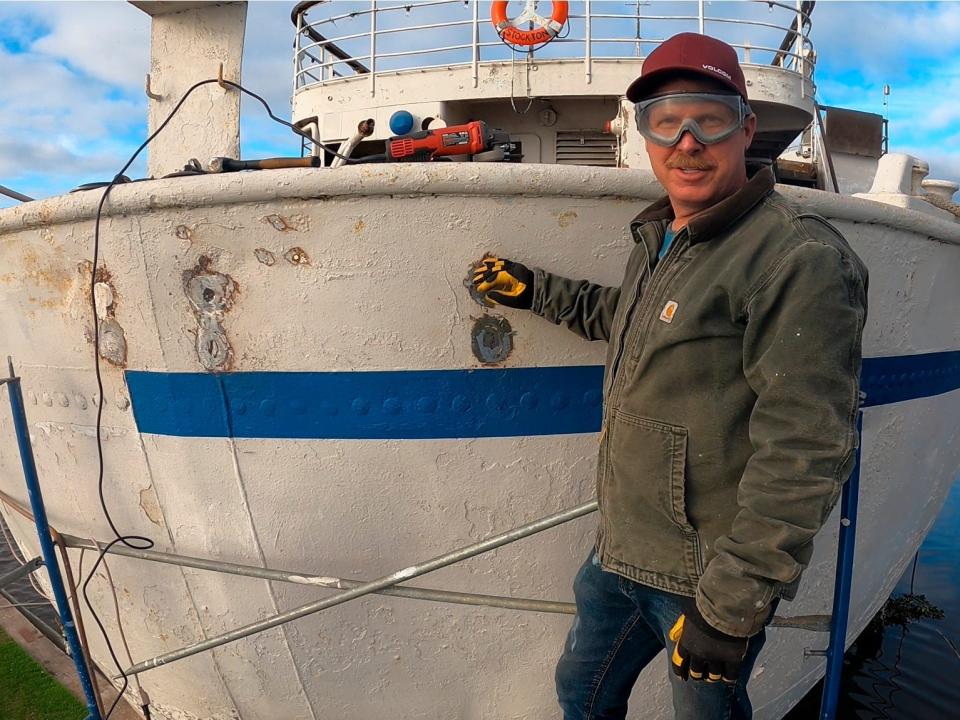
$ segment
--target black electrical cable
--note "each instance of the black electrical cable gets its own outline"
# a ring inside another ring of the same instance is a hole
[[[100,228],[103,207],[111,191],[116,184],[126,182],[125,173],[144,149],[162,132],[192,93],[201,86],[217,83],[231,87],[259,101],[271,119],[291,129],[297,134],[314,142],[312,137],[298,128],[274,115],[268,103],[260,96],[229,80],[211,79],[195,83],[187,90],[160,125],[137,149],[120,170],[106,186],[97,207],[95,220],[90,289],[90,301],[94,316],[94,344],[95,372],[98,390],[97,403],[96,436],[98,456],[98,496],[103,513],[115,538],[102,548],[82,587],[85,602],[104,639],[111,657],[122,679],[120,691],[103,720],[108,720],[125,692],[129,684],[128,678],[119,662],[105,629],[88,596],[87,589],[95,573],[108,551],[116,544],[120,543],[131,548],[144,550],[154,547],[154,542],[145,536],[120,534],[108,509],[104,492],[104,473],[105,469],[102,434],[102,418],[104,406],[104,390],[100,359],[100,332],[96,296],[97,273],[99,260]],[[326,151],[350,163],[363,162],[363,159],[353,159],[343,156],[320,143],[315,143]],[[148,703],[142,706],[147,720],[150,716]]]

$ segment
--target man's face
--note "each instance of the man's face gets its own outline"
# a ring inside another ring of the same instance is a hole
[[[756,116],[750,116],[745,120],[743,128],[717,143],[705,144],[696,139],[691,132],[685,131],[675,145],[666,147],[644,140],[654,173],[666,190],[677,218],[685,219],[719,202],[739,190],[747,180],[744,159],[756,128]],[[716,85],[706,80],[680,79],[666,83],[657,90],[656,95],[679,93],[716,93]],[[697,110],[695,105],[688,105],[687,109],[695,119]]]

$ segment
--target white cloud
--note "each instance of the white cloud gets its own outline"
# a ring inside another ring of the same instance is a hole
[[[813,15],[813,41],[825,64],[835,67],[859,68],[866,79],[881,83],[909,80],[917,69],[933,60],[954,58],[960,48],[960,3],[952,2],[919,3],[915,2],[821,2],[816,5]]]
[[[0,20],[7,38],[17,31],[19,50],[0,49],[0,179],[22,192],[39,196],[65,191],[80,183],[112,177],[132,151],[131,136],[142,132],[145,122],[145,101],[142,94],[125,90],[138,75],[140,85],[148,63],[149,29],[139,16],[143,14],[125,3],[20,3],[0,4]],[[139,63],[133,58],[136,53],[143,58]]]
[[[78,183],[110,177],[141,141],[145,127],[147,103],[141,88],[149,65],[149,17],[125,2],[0,3],[0,35],[21,38],[27,52],[8,52],[0,45],[0,168],[0,182],[32,194],[44,195],[63,191]],[[814,12],[814,40],[821,57],[818,78],[822,98],[830,103],[880,113],[883,83],[893,85],[889,112],[893,150],[905,148],[929,161],[939,176],[960,177],[960,137],[950,129],[960,123],[960,33],[960,3],[858,3],[821,1]],[[294,27],[289,18],[293,2],[250,2],[242,73],[244,86],[265,97],[279,117],[290,120]],[[242,107],[242,138],[245,154],[295,154],[300,146],[289,130],[270,121],[257,102],[245,97]],[[756,4],[707,2],[708,14],[787,24],[780,11],[756,13]],[[654,15],[690,14],[691,4],[657,2],[643,10]],[[411,13],[417,22],[439,21],[460,9],[452,6]],[[329,13],[369,8],[367,3],[339,2],[313,12],[314,20]],[[743,42],[744,27],[713,23],[707,30],[721,32],[729,42]],[[667,21],[646,23],[644,35],[669,33],[678,29]],[[626,1],[593,5],[597,12],[633,12]],[[404,35],[385,36],[380,48],[406,49]],[[460,35],[451,28],[437,28],[432,38],[435,44]],[[858,70],[865,80],[848,85],[839,80],[847,70]],[[330,35],[350,32],[351,21],[341,21]],[[777,46],[783,31],[771,31],[766,44]],[[483,24],[484,40],[492,32],[488,22]],[[573,3],[573,13],[583,4]]]
[[[149,68],[149,54],[144,50],[149,47],[150,24],[148,15],[125,2],[102,1],[94,3],[80,2],[45,3],[35,6],[52,24],[51,32],[35,42],[32,47],[33,52],[65,62],[98,80],[129,89],[142,87]]]

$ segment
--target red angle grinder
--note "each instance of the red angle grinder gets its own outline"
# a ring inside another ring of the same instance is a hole
[[[489,129],[484,121],[473,121],[466,124],[416,132],[386,140],[385,162],[424,162],[462,155],[471,156],[472,161],[491,161],[518,160],[516,150],[507,133],[501,130]]]

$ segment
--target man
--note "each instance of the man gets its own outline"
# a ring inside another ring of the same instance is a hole
[[[475,287],[496,303],[530,310],[591,340],[608,340],[598,471],[600,523],[596,547],[574,580],[577,614],[557,668],[557,690],[566,720],[624,718],[631,689],[644,666],[666,647],[677,719],[750,718],[752,710],[745,688],[777,601],[793,597],[814,541],[854,463],[862,332],[866,311],[867,270],[836,230],[816,215],[796,213],[775,190],[769,167],[748,178],[744,156],[757,126],[747,101],[746,85],[734,48],[707,36],[685,33],[665,41],[645,60],[640,77],[627,90],[654,172],[668,193],[630,223],[635,244],[620,288],[569,279],[491,256],[475,269]]]

